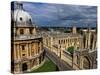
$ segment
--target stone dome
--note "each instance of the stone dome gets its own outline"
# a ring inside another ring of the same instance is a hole
[[[24,10],[23,11],[23,7],[22,4],[17,4],[17,9],[15,10],[14,11],[13,17],[14,21],[17,26],[32,26],[32,18],[30,14]],[[20,7],[20,5],[21,5],[21,6]]]

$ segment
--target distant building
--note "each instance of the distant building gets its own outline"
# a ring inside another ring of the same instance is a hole
[[[72,32],[68,33],[63,33],[58,31],[57,33],[56,31],[50,32],[51,31],[46,32],[43,36],[43,40],[44,46],[51,50],[53,52],[63,60],[67,62],[70,66],[72,66],[73,69],[93,69],[97,68],[97,44],[96,46],[97,42],[97,36],[96,29],[93,29],[95,30],[89,28],[85,29],[82,30],[82,34],[81,34],[77,32],[77,29],[74,25],[72,28]],[[66,50],[70,47],[74,47],[74,50],[72,55]]]
[[[67,49],[69,47],[74,46],[75,49],[82,49],[83,47],[83,36],[81,34],[75,33],[77,32],[76,27],[73,27],[72,29],[72,33],[64,33],[55,31],[53,32],[48,32],[44,34],[44,38],[43,39],[44,45],[46,45],[49,49],[50,47],[52,51],[53,48],[62,48]]]
[[[77,29],[75,25],[72,27],[72,33],[75,34],[77,33]]]
[[[43,46],[43,42],[42,37],[38,35],[36,26],[34,26],[36,25],[32,23],[32,18],[30,14],[24,10],[23,9],[23,4],[20,2],[15,2],[16,8],[17,6],[16,11],[15,9],[13,13],[12,11],[12,35],[11,50],[12,48],[11,53],[11,64],[12,72],[15,73],[21,73],[29,71],[38,67],[42,64],[44,59],[44,56],[43,51],[44,53]]]

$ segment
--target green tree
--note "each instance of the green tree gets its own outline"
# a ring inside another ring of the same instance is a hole
[[[71,53],[72,54],[73,54],[74,48],[73,46],[69,47],[68,47],[67,51]]]

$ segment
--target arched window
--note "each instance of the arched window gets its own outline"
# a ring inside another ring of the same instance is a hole
[[[25,50],[25,45],[22,45],[22,50]]]
[[[24,34],[24,29],[20,29],[20,34]]]
[[[33,29],[31,27],[30,29],[30,34],[34,33],[33,32]]]

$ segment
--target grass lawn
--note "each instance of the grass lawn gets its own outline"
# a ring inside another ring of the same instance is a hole
[[[47,72],[56,71],[57,66],[56,68],[56,66],[51,60],[47,59],[43,65],[37,69],[32,71],[33,72]]]

